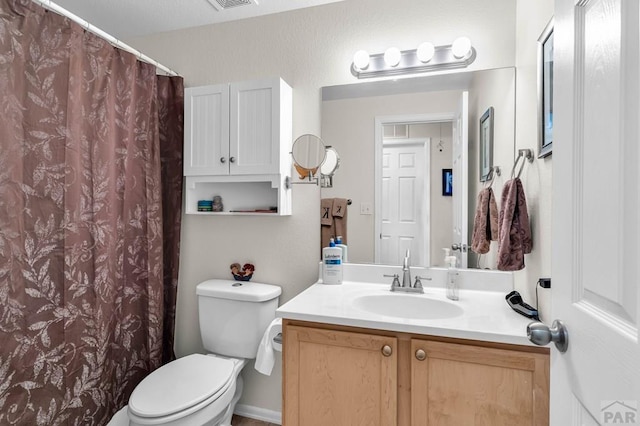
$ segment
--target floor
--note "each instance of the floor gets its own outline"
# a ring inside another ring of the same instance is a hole
[[[246,418],[235,415],[234,415],[232,419],[232,425],[235,426],[280,426],[276,424],[274,423],[269,423],[257,420],[251,419]]]

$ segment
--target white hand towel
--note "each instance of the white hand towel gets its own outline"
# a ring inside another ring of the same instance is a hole
[[[255,364],[255,369],[259,372],[265,375],[270,375],[275,363],[275,350],[281,351],[281,346],[274,343],[273,339],[277,334],[282,332],[282,318],[276,318],[270,323],[261,340],[257,353]]]

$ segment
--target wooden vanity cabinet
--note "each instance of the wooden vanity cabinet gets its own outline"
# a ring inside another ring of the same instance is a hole
[[[365,425],[396,426],[397,354],[397,339],[392,337],[287,325],[285,333],[284,350],[286,373],[284,389],[284,425],[321,426],[346,426]]]
[[[449,426],[469,425],[502,426],[524,425],[541,426],[549,424],[548,400],[549,396],[549,356],[543,354],[433,341],[422,339],[411,339],[411,425],[426,425]]]
[[[283,373],[283,426],[350,426],[354,425],[407,426],[485,426],[518,425],[545,426],[549,425],[549,349],[425,336],[288,320],[284,320]]]

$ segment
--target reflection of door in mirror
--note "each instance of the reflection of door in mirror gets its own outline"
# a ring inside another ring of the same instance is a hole
[[[452,240],[452,199],[441,192],[442,170],[452,168],[451,137],[451,116],[444,122],[441,115],[420,114],[415,115],[376,117],[375,225],[375,263],[400,265],[407,249],[411,249],[411,261],[413,265],[432,265],[443,247],[450,247]],[[398,127],[400,123],[408,131],[394,134],[388,128]]]
[[[376,242],[376,263],[399,265],[405,253],[410,249],[412,262],[419,265],[428,264],[429,252],[427,245],[428,238],[429,214],[428,192],[430,168],[429,155],[430,139],[407,138],[396,139],[383,138],[381,173],[377,173],[376,186],[380,186],[380,210],[377,205],[375,210],[381,212],[376,217],[376,226],[380,228],[379,238]],[[384,125],[385,129],[393,125]]]
[[[469,98],[467,91],[460,93],[458,106],[455,112],[452,143],[453,145],[453,177],[454,181],[453,202],[453,209],[452,244],[449,246],[453,249],[452,253],[456,256],[458,266],[462,268],[467,268],[468,264],[467,246],[468,242],[468,184],[469,180],[468,169],[468,153],[469,145],[468,141],[469,115]]]

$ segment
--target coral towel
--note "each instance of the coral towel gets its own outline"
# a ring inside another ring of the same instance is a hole
[[[523,269],[525,267],[524,260],[524,254],[530,253],[532,248],[532,240],[526,201],[522,183],[519,177],[506,182],[502,192],[501,207],[499,218],[499,235],[498,262],[497,269],[507,271],[514,271]]]
[[[498,240],[498,211],[494,193],[491,188],[485,188],[478,194],[477,203],[477,207],[474,220],[471,245],[471,249],[476,253],[485,254],[489,251],[491,240]]]

